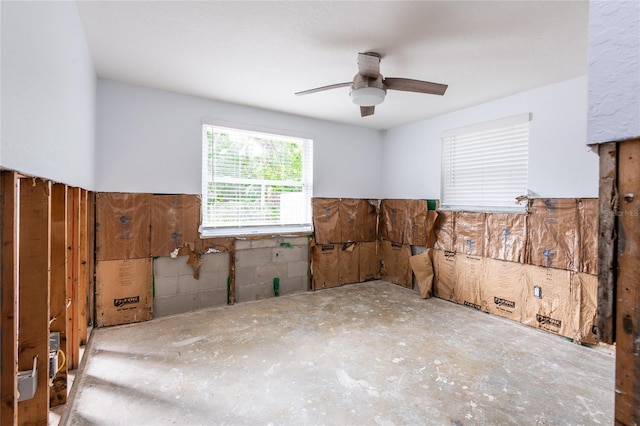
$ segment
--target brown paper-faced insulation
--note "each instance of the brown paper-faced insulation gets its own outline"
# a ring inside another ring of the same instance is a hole
[[[380,255],[379,248],[379,243],[374,241],[375,242],[364,242],[360,243],[359,268],[359,281],[363,282],[376,279],[380,279],[381,275]]]
[[[151,237],[150,226],[150,210],[151,194],[123,193],[96,193],[96,257],[97,261],[108,260],[118,260],[146,258],[150,257],[150,241]]]
[[[406,200],[406,228],[404,236],[404,240],[405,244],[423,246],[427,246],[427,231],[426,224],[428,208],[426,200]]]
[[[360,247],[360,243],[340,243],[339,260],[338,262],[340,271],[339,278],[339,284],[344,284],[355,283],[359,282],[359,267]]]
[[[96,322],[98,327],[132,323],[150,320],[152,316],[153,297],[152,292],[152,258],[142,259],[119,260],[109,261],[98,261],[96,269]]]
[[[482,292],[483,296],[483,310],[495,315],[501,316],[518,322],[522,321],[522,314],[524,307],[524,292],[525,288],[524,269],[524,264],[485,258],[485,275]]]
[[[586,274],[582,273],[577,273],[573,275],[572,280],[574,291],[579,291],[580,299],[579,333],[573,338],[578,342],[594,344],[598,342],[597,331],[597,292],[598,282],[597,275]]]
[[[363,231],[363,241],[372,242],[378,240],[379,234],[379,223],[380,200],[365,200],[365,213]]]
[[[599,199],[581,199],[578,201],[579,223],[579,258],[578,271],[587,274],[597,274],[598,270],[598,237],[599,215]]]
[[[313,220],[316,244],[331,244],[340,242],[341,238],[340,231],[340,226],[339,209],[340,199],[336,198],[313,198],[312,202],[313,208]]]
[[[524,265],[525,285],[525,306],[522,323],[528,325],[539,328],[570,338],[575,338],[579,327],[579,315],[580,295],[576,292],[571,283],[572,272],[563,270],[530,265]]]
[[[434,272],[433,261],[433,249],[428,249],[424,252],[413,256],[409,258],[411,268],[415,276],[420,292],[420,297],[424,299],[431,298],[433,291]]]
[[[188,254],[190,251],[194,251],[199,254],[213,253],[218,252],[231,252],[235,251],[235,237],[222,237],[220,238],[212,238],[198,239],[194,249],[187,244],[186,250],[181,249],[178,255]]]
[[[200,198],[195,195],[151,195],[151,257],[168,256],[177,248],[182,247],[185,243],[194,248],[199,238],[198,229],[200,221]]]
[[[337,244],[326,244],[322,245],[317,245],[312,248],[312,282],[314,290],[326,288],[336,287],[340,285],[339,276],[340,276],[339,261],[339,254],[340,246]]]
[[[482,310],[482,288],[484,276],[484,258],[476,256],[461,254],[456,254],[455,270],[454,299],[455,302],[478,310]]]
[[[455,272],[456,259],[458,259],[454,251],[434,250],[433,256],[434,264],[434,295],[437,297],[452,301],[454,300],[454,290],[456,277]]]
[[[382,238],[387,241],[402,244],[404,240],[404,235],[406,227],[407,215],[406,208],[407,200],[391,199],[386,199],[381,201],[381,210],[380,225],[382,233]]]
[[[411,255],[411,251],[410,246],[391,242],[392,241],[382,241],[382,265],[381,276],[383,280],[408,288],[412,288],[412,274],[409,262]]]
[[[435,229],[436,239],[434,247],[439,250],[454,251],[455,219],[455,212],[451,211],[439,211],[435,225]]]
[[[513,262],[525,263],[526,258],[527,220],[526,215],[513,213],[486,213],[486,222],[484,244],[484,257]]]
[[[427,236],[426,246],[429,248],[434,248],[436,241],[436,231],[435,227],[438,219],[438,212],[434,210],[428,210],[425,219],[426,238]]]
[[[482,256],[484,251],[483,251],[485,235],[484,236],[485,225],[485,213],[477,212],[456,212],[455,217],[455,226],[454,249],[457,253],[462,253],[471,255]]]
[[[578,244],[578,228],[579,218],[576,199],[534,199],[528,220],[528,264],[567,270],[577,270]]]
[[[365,240],[364,228],[368,202],[366,200],[358,199],[340,199],[339,206],[340,234],[341,234],[340,241],[343,242],[356,242]]]

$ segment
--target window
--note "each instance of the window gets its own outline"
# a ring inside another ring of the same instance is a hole
[[[202,216],[201,235],[208,236],[254,234],[266,234],[311,231],[311,201],[313,186],[312,139],[219,126],[205,123],[203,127],[202,206]]]
[[[525,211],[526,206],[518,204],[516,198],[527,194],[529,119],[529,113],[444,132],[442,138],[441,208],[445,210],[502,211]]]

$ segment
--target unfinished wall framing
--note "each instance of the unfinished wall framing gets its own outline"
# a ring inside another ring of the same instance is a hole
[[[599,262],[597,309],[600,313],[598,324],[602,338],[609,343],[616,342],[615,402],[615,424],[628,425],[637,424],[640,418],[640,362],[637,355],[640,338],[640,250],[638,246],[640,239],[640,138],[617,142],[607,142],[597,146],[600,157],[600,209],[598,258]]]
[[[93,321],[89,305],[92,296],[91,251],[93,247],[90,215],[92,215],[91,195],[85,190],[26,176],[10,171],[2,171],[2,311],[2,380],[0,384],[2,399],[1,424],[46,424],[50,407],[65,403],[67,395],[67,370],[79,367],[79,346],[87,342],[88,327]],[[33,397],[18,402],[18,372],[31,371],[35,361],[37,369],[37,386]],[[50,332],[59,332],[61,350],[66,354],[66,362],[49,378]]]

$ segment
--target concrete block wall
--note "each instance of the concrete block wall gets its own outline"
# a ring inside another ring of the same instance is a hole
[[[280,296],[308,290],[308,245],[309,239],[305,237],[295,237],[289,238],[283,237],[255,240],[236,240],[236,273],[235,278],[236,302],[242,302],[274,297],[273,279],[277,277],[280,281]]]
[[[154,279],[154,303],[153,316],[158,317],[210,307],[223,305],[227,305],[227,281],[229,274],[229,253],[217,253],[205,254],[201,256],[202,262],[199,279],[193,278],[193,268],[187,264],[188,256],[180,256],[176,258],[166,257],[159,257],[154,259],[153,269]]]
[[[308,245],[309,239],[305,237],[284,237],[253,240],[236,240],[235,275],[236,303],[274,297],[273,279],[280,278],[279,292],[280,296],[308,290]],[[186,263],[188,256],[155,258],[153,267],[154,281],[154,305],[153,316],[158,317],[227,304],[227,281],[229,274],[229,253],[219,253],[203,254],[199,280],[194,279],[192,267]]]

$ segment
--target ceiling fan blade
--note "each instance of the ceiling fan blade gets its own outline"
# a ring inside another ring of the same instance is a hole
[[[361,117],[369,116],[374,114],[375,108],[375,106],[361,106],[360,109],[361,113]]]
[[[384,78],[384,84],[388,90],[395,90],[413,92],[439,95],[443,95],[447,89],[448,85],[404,78]]]
[[[346,83],[341,83],[325,86],[307,90],[299,92],[296,92],[295,95],[305,95],[309,94],[337,88],[351,86],[353,82],[344,82]]]
[[[365,53],[358,53],[358,66],[359,74],[366,77],[377,79],[380,74],[379,67],[380,69],[380,56],[376,53],[369,52]]]

